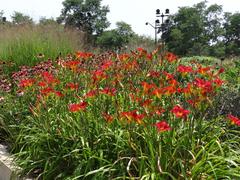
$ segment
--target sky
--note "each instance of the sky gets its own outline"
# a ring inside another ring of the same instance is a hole
[[[161,12],[164,12],[166,8],[170,9],[170,14],[176,13],[179,7],[186,6],[191,6],[194,4],[201,2],[201,0],[102,0],[102,5],[108,5],[111,13],[108,13],[107,17],[111,24],[110,29],[115,27],[115,23],[119,21],[123,21],[131,25],[133,31],[140,35],[144,35],[153,37],[154,33],[154,29],[150,26],[146,26],[145,23],[148,22],[154,24],[156,17],[155,15],[156,9],[160,9]],[[63,0],[0,0],[0,10],[4,10],[4,14],[9,21],[11,15],[15,11],[21,12],[30,16],[36,21],[41,17],[45,17],[49,18],[51,17],[55,18],[59,16],[63,7],[62,4]],[[208,5],[214,4],[223,5],[223,12],[240,12],[240,0],[208,0]]]

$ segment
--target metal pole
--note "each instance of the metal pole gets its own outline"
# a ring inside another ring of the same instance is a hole
[[[155,45],[157,45],[157,30],[156,21],[155,23],[155,28],[154,26],[155,32]]]

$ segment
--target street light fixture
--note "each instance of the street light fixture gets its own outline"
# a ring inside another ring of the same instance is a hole
[[[155,32],[155,44],[157,44],[157,34],[161,33],[161,38],[162,40],[162,36],[165,29],[166,31],[166,27],[168,23],[169,25],[169,19],[166,19],[164,23],[164,18],[169,16],[169,14],[170,12],[168,8],[167,10],[166,8],[165,13],[161,13],[160,9],[157,9],[156,12],[156,17],[159,18],[159,17],[162,18],[160,20],[158,19],[155,20],[155,25],[150,24],[152,23],[146,22],[146,25],[149,25],[154,28]],[[160,21],[161,20],[161,23]]]

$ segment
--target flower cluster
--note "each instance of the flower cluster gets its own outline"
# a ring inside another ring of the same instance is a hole
[[[167,53],[163,56],[156,51],[149,53],[141,47],[136,50],[128,54],[120,54],[108,53],[97,56],[91,53],[77,52],[75,56],[69,57],[65,60],[61,59],[55,64],[49,61],[41,63],[31,68],[22,67],[20,71],[12,75],[22,92],[36,93],[36,106],[41,114],[41,108],[57,108],[62,109],[63,105],[70,115],[74,113],[90,114],[97,119],[102,118],[104,122],[111,123],[114,121],[127,122],[126,124],[135,124],[138,126],[143,126],[154,125],[159,132],[169,131],[174,127],[170,127],[171,121],[188,123],[189,117],[197,114],[193,111],[199,111],[203,106],[207,106],[216,93],[216,90],[221,87],[224,82],[220,77],[223,69],[217,70],[212,67],[205,67],[196,63],[185,65],[178,60],[177,56],[172,53]],[[239,120],[229,116],[233,123],[239,125]]]

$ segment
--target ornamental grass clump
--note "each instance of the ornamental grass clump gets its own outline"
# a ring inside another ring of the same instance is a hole
[[[8,131],[10,146],[24,172],[45,179],[198,179],[219,179],[224,178],[235,179],[240,177],[239,144],[237,140],[239,119],[231,114],[227,117],[220,117],[213,119],[205,119],[207,108],[211,106],[215,97],[225,83],[220,77],[223,71],[211,66],[204,66],[196,62],[192,62],[187,65],[182,62],[173,53],[160,54],[158,49],[150,53],[140,48],[128,54],[107,53],[100,55],[95,55],[91,53],[79,52],[65,59],[60,59],[54,62],[48,63],[49,67],[39,70],[32,66],[33,71],[28,71],[16,77],[14,81],[17,86],[12,96],[18,95],[15,107],[22,107],[14,112],[20,114],[26,112],[24,116],[20,115],[18,119],[12,117],[14,113],[5,112],[2,119]],[[6,101],[6,106],[10,106]]]

